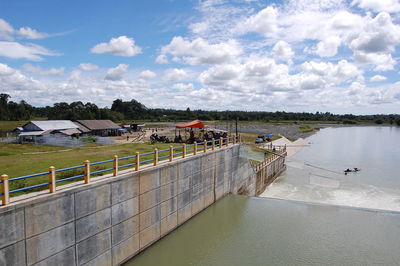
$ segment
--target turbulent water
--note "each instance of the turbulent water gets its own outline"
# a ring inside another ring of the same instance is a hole
[[[306,140],[312,145],[306,147],[289,159],[287,171],[282,175],[271,185],[267,189],[261,196],[269,197],[302,201],[323,203],[400,211],[400,127],[350,127],[346,128],[326,128]],[[361,168],[360,172],[344,175],[342,170],[356,167]]]

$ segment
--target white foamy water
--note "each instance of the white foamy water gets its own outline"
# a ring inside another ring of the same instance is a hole
[[[287,171],[268,187],[261,196],[310,202],[315,202],[339,205],[400,211],[400,144],[397,143],[400,138],[400,127],[350,127],[348,128],[328,128],[323,130],[307,139],[311,146],[305,147],[291,158],[287,165]],[[345,169],[354,167],[362,168],[361,172],[345,174],[340,174]],[[331,171],[308,166],[308,163]]]

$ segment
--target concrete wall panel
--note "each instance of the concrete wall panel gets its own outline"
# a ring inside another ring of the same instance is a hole
[[[16,243],[15,243],[0,250],[0,265],[5,265],[3,266],[12,265],[21,266],[26,265],[25,252],[25,241],[21,241]]]
[[[112,244],[115,245],[128,238],[138,233],[139,231],[139,215],[135,215],[137,216],[132,217],[125,221],[113,226],[112,231]]]
[[[77,244],[77,255],[78,265],[84,264],[92,260],[98,256],[102,254],[111,248],[111,231],[112,230],[108,229]]]
[[[66,249],[36,264],[33,265],[36,266],[55,266],[53,265],[60,266],[69,266],[76,265],[75,247],[73,246],[71,247]]]
[[[24,222],[24,209],[18,209],[16,210],[11,210],[0,215],[0,248],[7,246],[23,239],[25,235]]]
[[[111,205],[110,199],[111,197],[111,188],[110,184],[103,185],[92,188],[75,193],[75,216],[77,219],[108,207]]]
[[[26,244],[26,249],[28,265],[34,264],[51,256],[75,244],[75,230],[73,222],[67,224],[38,235],[31,238],[27,239]]]
[[[102,210],[90,215],[81,218],[76,221],[76,241],[79,242],[104,230],[110,227],[111,223],[111,207],[106,209]]]

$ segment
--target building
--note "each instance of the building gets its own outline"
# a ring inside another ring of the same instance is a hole
[[[90,134],[100,136],[116,136],[121,135],[121,132],[118,130],[122,128],[121,127],[110,120],[78,120],[74,123],[81,125],[79,126],[85,128],[90,131]]]
[[[20,143],[30,143],[49,144],[53,144],[58,142],[67,140],[79,136],[82,132],[77,128],[80,128],[71,121],[67,120],[46,120],[42,121],[31,121],[27,123],[20,128],[18,128],[18,137]]]

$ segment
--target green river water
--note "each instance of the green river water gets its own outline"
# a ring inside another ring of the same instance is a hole
[[[310,204],[283,200],[229,195],[208,208],[125,264],[126,266],[143,265],[169,265],[173,266],[184,265],[333,265],[400,265],[400,216],[398,212],[376,211],[324,205]]]

